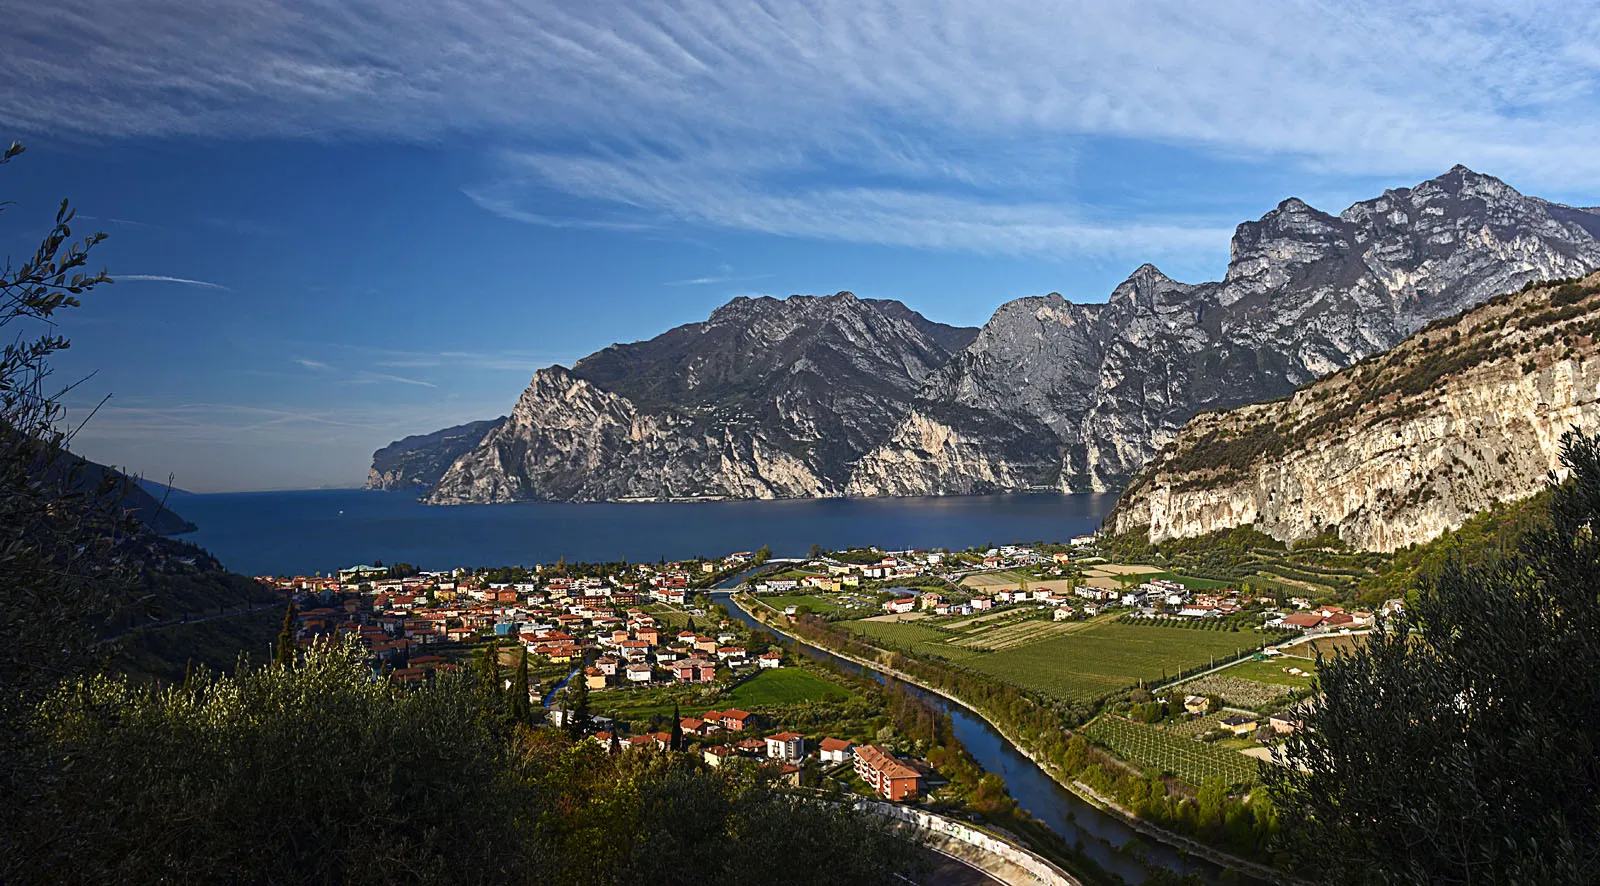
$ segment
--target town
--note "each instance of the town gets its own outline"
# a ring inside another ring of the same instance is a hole
[[[887,719],[858,702],[874,692],[823,669],[713,605],[708,591],[732,579],[761,613],[788,625],[803,617],[847,625],[854,634],[884,647],[973,664],[985,656],[1002,680],[1075,700],[1071,656],[1018,669],[1007,664],[1040,642],[1146,625],[1203,627],[1266,638],[1205,648],[1208,658],[1178,655],[1171,661],[1204,674],[1180,683],[1186,668],[1176,666],[1159,681],[1130,659],[1125,676],[1091,686],[1096,692],[1134,691],[1140,700],[1159,682],[1164,715],[1209,722],[1183,731],[1266,760],[1270,741],[1293,730],[1296,719],[1287,709],[1309,688],[1315,665],[1298,657],[1275,673],[1261,662],[1285,656],[1276,645],[1372,627],[1372,612],[1163,573],[1147,567],[1115,565],[1100,555],[1095,536],[1080,536],[1060,545],[1013,545],[964,551],[813,550],[809,557],[774,561],[767,550],[660,563],[565,564],[425,571],[404,564],[348,566],[329,576],[260,577],[293,605],[294,642],[304,645],[342,636],[361,645],[377,674],[396,683],[419,683],[489,658],[505,675],[525,666],[529,703],[550,725],[586,735],[613,754],[637,748],[696,752],[712,767],[734,760],[759,761],[795,787],[836,783],[895,802],[919,801],[947,782],[927,761],[894,746]],[[1232,661],[1249,650],[1260,684],[1281,690],[1267,703],[1242,708],[1242,670],[1210,673],[1220,650]],[[840,728],[821,728],[805,705],[831,705]],[[1099,724],[1125,721],[1127,706],[1109,710]],[[1103,747],[1116,750],[1120,743],[1100,724]],[[1242,773],[1244,757],[1218,771]]]

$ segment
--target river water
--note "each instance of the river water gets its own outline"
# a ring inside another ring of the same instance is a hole
[[[1065,789],[979,715],[959,703],[782,635],[776,635],[780,643],[853,674],[865,674],[881,682],[896,684],[924,702],[951,717],[955,734],[984,769],[1001,775],[1018,806],[1038,819],[1102,868],[1130,883],[1143,883],[1149,876],[1148,864],[1181,874],[1196,874],[1204,882],[1217,883],[1224,870],[1217,865],[1137,833],[1121,819],[1098,808]],[[753,629],[773,633],[731,599],[730,590],[744,579],[739,575],[725,583],[711,596],[736,618]],[[1138,858],[1124,848],[1137,836],[1141,848]]]

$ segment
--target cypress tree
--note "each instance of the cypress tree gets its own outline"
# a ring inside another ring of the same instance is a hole
[[[529,667],[527,647],[522,647],[511,690],[510,708],[513,720],[520,723],[527,723],[531,717]]]
[[[681,751],[685,749],[684,733],[682,727],[680,710],[678,704],[675,702],[673,714],[673,721],[671,726],[669,748],[674,751]]]
[[[273,666],[290,667],[295,659],[295,646],[297,610],[291,597],[286,609],[283,624],[278,637],[273,660]]]

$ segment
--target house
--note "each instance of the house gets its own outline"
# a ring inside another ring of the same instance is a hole
[[[849,762],[854,756],[852,743],[846,740],[831,738],[823,738],[819,746],[821,760],[826,763],[842,763]]]
[[[715,678],[715,664],[705,659],[689,659],[673,662],[671,666],[674,676],[680,683],[704,683],[713,682]]]
[[[1325,619],[1321,614],[1313,612],[1302,612],[1292,614],[1283,618],[1281,622],[1283,626],[1308,630],[1321,626]]]
[[[780,668],[782,664],[782,658],[781,653],[775,652],[769,652],[758,657],[758,664],[760,668],[767,669]]]
[[[1062,606],[1055,609],[1053,613],[1053,620],[1058,621],[1071,620],[1074,615],[1074,610],[1070,607],[1066,606]]]
[[[1269,719],[1269,724],[1276,733],[1281,735],[1290,734],[1304,727],[1303,720],[1297,715],[1290,713],[1273,714]]]
[[[943,601],[942,595],[936,592],[928,592],[923,594],[920,599],[920,605],[923,610],[928,610],[933,609]]]
[[[1184,702],[1185,711],[1190,714],[1198,715],[1205,714],[1209,709],[1209,700],[1206,696],[1190,695],[1185,697]]]
[[[855,751],[855,770],[858,776],[878,793],[890,800],[896,802],[918,796],[921,791],[921,775],[917,770],[901,761],[883,747],[876,745],[865,745]]]
[[[703,719],[691,717],[685,717],[680,720],[680,728],[685,735],[705,736],[721,728],[717,724],[709,723]]]
[[[733,731],[742,731],[754,727],[756,720],[755,715],[746,711],[735,709],[730,709],[723,712],[720,721],[723,728]]]
[[[896,614],[912,612],[915,608],[917,602],[915,597],[905,597],[889,601],[883,604],[884,612]]]
[[[715,768],[719,766],[734,755],[733,750],[726,746],[718,746],[704,749],[702,756],[708,766]]]
[[[626,679],[632,683],[647,683],[651,681],[652,677],[652,669],[649,664],[631,664],[626,667]]]
[[[1234,715],[1221,720],[1221,726],[1237,736],[1247,735],[1255,731],[1258,724],[1254,718],[1243,715]]]
[[[585,670],[585,683],[587,688],[591,690],[597,690],[606,688],[608,681],[607,675],[597,667],[590,667]]]
[[[800,734],[792,732],[782,732],[765,738],[766,754],[771,759],[790,761],[802,760],[806,753],[805,740]]]

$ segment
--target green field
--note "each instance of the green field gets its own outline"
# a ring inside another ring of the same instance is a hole
[[[1194,591],[1204,591],[1230,587],[1237,587],[1239,583],[1189,576],[1177,573],[1164,573],[1159,575],[1143,576],[1141,578],[1152,579],[1161,578],[1177,582]]]
[[[1261,635],[1247,632],[1221,632],[1142,625],[1124,625],[1107,618],[1088,622],[1056,623],[1035,618],[975,623],[971,618],[901,622],[853,621],[847,625],[882,646],[958,661],[964,666],[1038,692],[1072,700],[1091,700],[1140,682],[1156,683],[1182,672],[1260,645]],[[960,623],[961,629],[937,628]]]
[[[941,657],[950,660],[963,660],[977,654],[972,650],[953,645],[946,641],[952,639],[952,634],[924,626],[918,622],[853,621],[845,624],[851,629],[866,636],[876,644],[917,654]]]
[[[751,710],[809,701],[842,700],[850,698],[850,693],[844,688],[799,668],[785,667],[777,669],[760,671],[756,676],[738,686],[726,696],[726,702]]]
[[[846,700],[852,695],[845,688],[796,667],[761,671],[729,692],[709,697],[701,687],[680,685],[653,686],[646,688],[620,687],[592,693],[591,708],[596,713],[617,716],[624,720],[647,720],[654,716],[668,716],[676,709],[684,716],[692,716],[714,708],[737,707],[754,711],[807,701]]]
[[[821,594],[788,594],[776,596],[759,596],[761,602],[781,612],[791,606],[808,606],[811,612],[821,615],[835,613],[858,612],[871,607],[859,606],[853,608],[842,604],[838,598]]]
[[[1200,785],[1209,778],[1220,777],[1232,785],[1250,785],[1257,780],[1257,762],[1235,751],[1210,745],[1151,726],[1103,715],[1082,729],[1086,737],[1103,746],[1116,756],[1144,769],[1173,775],[1193,785]]]
[[[1218,673],[1235,678],[1282,685],[1297,688],[1309,688],[1313,680],[1316,669],[1315,662],[1290,656],[1280,656],[1259,661],[1246,659]],[[1290,666],[1308,672],[1308,676],[1293,675],[1285,672]]]
[[[665,627],[676,629],[682,629],[692,617],[682,610],[663,604],[656,603],[641,607],[645,612],[653,616]],[[706,620],[701,619],[697,625]]]
[[[1023,687],[1067,699],[1086,700],[1131,686],[1141,680],[1151,684],[1180,672],[1258,645],[1261,638],[1254,634],[1119,624],[1108,620],[1091,625],[1082,630],[971,659],[965,665]]]

